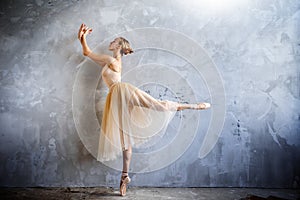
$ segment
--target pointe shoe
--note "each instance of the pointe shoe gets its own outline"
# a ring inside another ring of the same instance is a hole
[[[120,186],[120,194],[121,196],[125,196],[126,194],[127,186],[128,182],[129,184],[131,180],[129,176],[123,176],[125,177],[121,177]]]
[[[211,107],[211,104],[209,103],[199,103],[198,105],[198,109],[207,109]]]

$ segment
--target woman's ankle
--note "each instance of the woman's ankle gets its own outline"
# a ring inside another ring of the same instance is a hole
[[[128,176],[128,172],[122,171],[122,177],[127,177]]]

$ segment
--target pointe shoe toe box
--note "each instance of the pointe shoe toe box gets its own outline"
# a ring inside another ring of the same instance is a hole
[[[205,105],[205,109],[212,107],[211,106],[211,104],[209,103],[202,103]]]

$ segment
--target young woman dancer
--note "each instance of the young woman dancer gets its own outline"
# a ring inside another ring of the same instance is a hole
[[[81,24],[78,34],[78,38],[82,44],[83,55],[88,57],[97,63],[102,67],[102,78],[109,89],[103,113],[97,161],[106,161],[115,159],[121,152],[123,156],[123,169],[120,184],[120,193],[123,197],[126,193],[127,184],[131,181],[128,174],[131,158],[133,145],[141,144],[150,138],[168,122],[167,118],[170,118],[170,113],[185,109],[198,109],[196,110],[211,108],[209,103],[185,104],[164,100],[166,101],[157,100],[145,92],[128,83],[121,82],[122,60],[122,56],[134,53],[128,41],[122,37],[115,38],[110,44],[108,48],[112,52],[112,56],[103,54],[96,54],[88,47],[86,40],[86,36],[92,32],[92,29],[83,24]]]

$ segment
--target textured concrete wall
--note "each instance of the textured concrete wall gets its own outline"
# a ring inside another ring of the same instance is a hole
[[[117,186],[119,179],[119,171],[97,162],[86,148],[78,133],[83,130],[90,133],[90,120],[76,121],[76,111],[88,109],[89,104],[80,108],[72,106],[77,81],[82,69],[90,68],[95,75],[86,80],[99,81],[99,68],[93,63],[82,56],[77,36],[79,25],[83,22],[94,28],[93,33],[88,39],[90,46],[98,50],[107,51],[100,43],[114,35],[133,31],[138,28],[153,27],[175,31],[192,40],[207,52],[198,55],[212,60],[222,82],[217,83],[223,85],[226,98],[223,102],[226,108],[224,127],[221,119],[218,123],[223,127],[216,144],[206,157],[199,158],[199,151],[213,115],[213,109],[199,113],[194,111],[184,111],[177,114],[163,140],[165,142],[175,137],[186,135],[192,142],[182,139],[177,148],[173,146],[167,152],[175,152],[182,147],[180,157],[168,165],[158,170],[145,173],[131,173],[134,186],[180,186],[196,187],[200,186],[217,187],[299,187],[300,181],[300,88],[299,56],[300,52],[300,1],[284,0],[244,1],[226,0],[222,7],[219,0],[206,1],[72,1],[36,0],[34,1],[1,1],[0,16],[1,27],[0,70],[0,186]],[[213,83],[214,78],[206,76],[204,66],[198,73],[194,66],[180,55],[174,53],[180,41],[168,42],[169,51],[164,51],[157,48],[137,50],[142,46],[142,35],[130,38],[137,52],[124,59],[124,73],[130,72],[132,66],[145,66],[146,71],[135,71],[123,79],[134,83],[142,77],[154,77],[151,66],[157,69],[159,63],[165,69],[172,69],[181,79],[174,78],[176,75],[163,76],[173,91],[163,96],[172,99],[175,95],[180,102],[208,101],[219,95],[209,91],[208,85]],[[101,107],[106,90],[99,83],[96,88],[94,120],[98,117],[97,106]],[[166,158],[152,157],[146,162],[134,161],[130,171],[135,172],[135,168],[159,162]],[[162,92],[146,85],[144,89],[157,98]],[[177,120],[188,119],[184,124],[183,131],[176,132]],[[188,46],[181,51],[187,55],[195,54]],[[153,38],[162,38],[159,34]],[[221,106],[217,102],[214,107]]]

